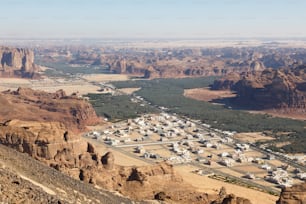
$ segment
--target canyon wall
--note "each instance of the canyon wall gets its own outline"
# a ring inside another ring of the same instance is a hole
[[[34,78],[38,77],[37,71],[39,70],[38,66],[34,64],[34,52],[28,49],[16,48],[0,47],[0,77],[15,77],[30,78]]]

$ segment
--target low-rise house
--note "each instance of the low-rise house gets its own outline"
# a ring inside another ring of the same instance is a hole
[[[207,141],[207,142],[204,143],[204,147],[210,148],[214,145],[213,144]]]
[[[142,146],[138,146],[135,148],[135,152],[140,154],[144,154],[146,151],[144,147]]]
[[[255,179],[256,178],[254,174],[248,172],[244,177],[250,179]]]
[[[131,139],[130,138],[126,138],[126,139],[121,140],[121,142],[126,143],[132,142],[131,141]]]
[[[243,144],[237,143],[236,146],[236,148],[242,150],[240,151],[245,151],[249,150],[250,146],[247,144]]]
[[[298,179],[302,180],[306,180],[306,173],[297,173],[296,176]]]
[[[200,148],[196,148],[192,150],[193,153],[198,154],[203,154],[204,152],[204,150]]]
[[[169,139],[165,137],[160,137],[160,141],[162,142],[169,141]]]
[[[223,152],[218,155],[221,157],[229,157],[231,155],[227,152]]]
[[[217,143],[216,143],[212,145],[212,148],[219,149],[221,148],[221,144]]]
[[[233,159],[229,158],[224,158],[226,159],[223,159],[219,162],[220,164],[228,167],[232,167],[233,166],[235,161]]]
[[[270,170],[272,169],[271,166],[267,165],[269,164],[264,164],[260,166],[262,167],[261,168],[269,171]]]
[[[113,139],[105,141],[105,143],[113,146],[118,145],[120,141],[118,140]]]
[[[255,163],[259,164],[263,164],[266,162],[262,159],[260,158],[256,158],[252,161]]]

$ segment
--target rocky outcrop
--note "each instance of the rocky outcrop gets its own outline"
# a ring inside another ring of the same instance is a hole
[[[237,197],[233,194],[229,194],[231,195],[227,195],[223,200],[221,204],[251,204],[251,202],[247,199],[239,197]]]
[[[302,183],[304,184],[294,185],[294,186],[282,189],[282,191],[279,200],[275,203],[278,204],[306,204],[306,183]]]
[[[74,159],[72,155],[78,155],[87,151],[87,144],[83,142],[78,138],[72,134],[68,133],[68,132],[64,125],[58,122],[36,122],[28,121],[12,120],[4,123],[0,125],[0,143],[13,148],[19,151],[19,152],[26,153],[35,158],[46,161],[50,162],[55,161],[63,164],[68,166],[75,163]]]
[[[38,76],[37,71],[40,69],[34,63],[34,52],[27,49],[16,48],[0,47],[0,77],[12,77],[33,78],[37,78]]]
[[[88,184],[72,178],[54,169],[49,167],[45,164],[34,159],[26,154],[18,152],[13,149],[0,144],[0,202],[5,203],[21,203],[26,204],[30,203],[45,204],[49,203],[51,204],[86,203],[104,204],[107,203],[118,204],[122,203],[129,204],[136,203],[128,199],[117,193],[111,192]]]
[[[239,77],[231,75],[220,80],[216,80],[213,85],[212,88],[217,90],[229,88],[236,92],[237,92],[237,97],[234,101],[239,105],[246,106],[257,109],[282,109],[290,111],[293,110],[298,110],[304,112],[306,105],[306,73],[305,75],[306,66],[300,66],[293,69],[266,69],[262,71],[245,72],[239,75]]]
[[[239,73],[233,72],[231,72],[225,77],[214,81],[214,82],[211,87],[214,90],[225,90],[232,89],[235,84],[239,81],[241,77]]]
[[[57,121],[62,123],[69,131],[78,132],[84,130],[89,125],[93,125],[101,122],[101,119],[96,115],[95,111],[89,102],[72,95],[73,96],[67,96],[64,91],[60,90],[54,93],[49,93],[42,91],[37,91],[27,88],[20,88],[15,91],[7,91],[0,93],[0,105],[7,108],[0,108],[0,122],[4,122],[8,120],[17,119],[28,121],[38,121],[43,122],[50,121]]]

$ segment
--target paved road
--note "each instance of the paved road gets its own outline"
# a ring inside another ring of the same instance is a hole
[[[118,148],[131,147],[145,146],[160,145],[170,144],[182,141],[180,140],[172,140],[172,141],[156,142],[154,142],[141,143],[133,144],[119,145],[113,146]],[[197,139],[190,139],[192,140],[187,140],[190,141],[194,142],[198,142],[201,140]]]

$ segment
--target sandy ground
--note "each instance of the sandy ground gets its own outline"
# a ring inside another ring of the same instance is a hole
[[[253,143],[259,141],[265,141],[274,140],[274,138],[272,137],[266,136],[264,135],[260,132],[255,132],[251,133],[238,133],[234,135],[234,139],[235,138],[242,141],[247,142]]]
[[[120,91],[124,93],[129,95],[141,89],[142,88],[123,88],[121,89],[117,89]]]
[[[297,120],[306,120],[306,113],[297,111],[294,112],[292,111],[289,112],[287,111],[275,109],[267,109],[269,110],[253,111],[248,111],[248,112],[256,114],[268,114],[274,116],[274,117],[289,118]]]
[[[83,85],[68,85],[50,86],[46,86],[42,87],[36,86],[32,87],[33,89],[38,90],[42,90],[48,92],[55,92],[60,89],[64,90],[65,91],[67,95],[71,95],[73,93],[77,93],[80,95],[85,95],[89,93],[101,93],[98,91],[100,88],[100,87],[89,84],[85,84]]]
[[[209,90],[209,88],[197,88],[195,89],[188,89],[184,90],[184,96],[187,97],[198,100],[203,101],[207,101],[205,102],[212,101],[213,99],[217,99],[235,97],[236,95],[232,92],[228,90],[223,90],[219,91]]]
[[[11,90],[15,90],[19,87],[24,87],[31,88],[36,90],[40,90],[48,92],[56,92],[56,91],[61,89],[65,91],[67,95],[69,95],[73,93],[77,93],[80,95],[85,95],[89,93],[101,93],[98,91],[101,87],[93,85],[87,82],[81,81],[67,81],[59,79],[49,79],[49,78],[41,80],[35,80],[23,79],[13,78],[9,79],[5,78],[0,78],[0,91],[4,91],[9,89]]]
[[[129,79],[129,77],[128,75],[118,74],[92,74],[88,75],[85,75],[81,77],[89,81],[101,82],[118,81],[124,81]]]
[[[30,80],[26,79],[16,78],[0,78],[0,83],[3,84],[1,83],[8,84],[31,84]]]
[[[227,183],[213,179],[211,179],[205,176],[201,176],[194,173],[192,173],[192,171],[197,169],[197,168],[190,166],[184,165],[186,166],[175,166],[175,170],[180,173],[180,174],[184,179],[187,182],[198,188],[201,191],[209,193],[218,193],[221,187],[223,186],[227,189],[227,193],[232,193],[238,196],[248,198],[252,203],[253,204],[275,204],[275,203],[278,198],[277,196],[273,196],[269,194],[246,188],[240,186]]]
[[[239,165],[232,167],[232,168],[236,170],[242,171],[246,173],[251,172],[257,174],[255,173],[264,174],[266,175],[267,174],[266,170],[261,169],[251,164],[249,165],[237,166]]]
[[[9,89],[14,90],[18,88],[19,87],[30,87],[31,85],[31,84],[30,80],[26,79],[14,78],[0,78],[0,92],[5,91]]]

